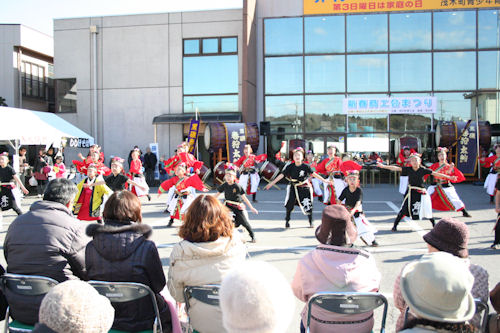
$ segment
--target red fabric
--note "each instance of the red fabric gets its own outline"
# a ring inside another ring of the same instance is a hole
[[[405,158],[404,153],[404,149],[401,149],[400,153],[396,162],[399,166],[411,166],[409,159]],[[418,153],[413,149],[410,149],[410,155],[414,153]]]
[[[433,192],[431,196],[432,208],[436,210],[443,211],[453,211],[455,210],[453,204],[450,202],[446,203],[442,200],[448,201],[448,200],[444,192],[440,187],[436,187],[434,192]],[[441,197],[442,195],[443,199]]]
[[[82,188],[82,191],[79,198],[78,203],[81,203],[81,207],[78,214],[77,218],[80,220],[89,221],[93,221],[98,220],[101,218],[99,217],[91,217],[89,213],[90,213],[90,204],[92,196],[92,189],[90,188]]]
[[[497,155],[492,155],[492,156],[485,158],[478,159],[482,167],[489,168],[493,166],[496,169],[500,168],[500,162],[499,160],[496,164],[495,162],[498,158],[500,159]],[[495,163],[495,166],[494,164]]]
[[[245,156],[240,157],[234,164],[239,168],[244,164],[244,167],[247,168],[254,167],[256,163],[259,163],[264,161],[268,158],[266,154],[262,154],[257,156],[251,153],[248,157],[244,155]]]
[[[466,179],[462,172],[455,166],[447,163],[446,166],[442,167],[441,169],[437,170],[440,166],[439,162],[435,163],[429,167],[431,170],[436,171],[439,173],[445,174],[451,176],[456,176],[458,180],[454,181],[450,181],[447,179],[441,177],[433,176],[437,179],[444,180],[448,182],[457,183],[459,183],[465,181]],[[424,177],[425,181],[429,175],[427,175]]]
[[[334,155],[332,163],[329,163],[331,159],[332,158],[326,158],[318,164],[317,168],[316,169],[318,173],[325,174],[329,174],[333,171],[340,171],[340,168],[342,164],[342,162],[340,158]]]
[[[347,176],[347,172],[349,171],[356,170],[358,171],[362,169],[362,166],[355,162],[351,160],[347,161],[346,161],[341,164],[340,168],[343,174]]]
[[[186,178],[176,186],[177,191],[182,191],[189,187],[192,187],[200,191],[204,190],[205,186],[197,174],[191,176]],[[168,192],[172,186],[175,186],[180,179],[176,176],[175,176],[161,183],[159,188],[158,193]]]
[[[132,160],[130,166],[130,170],[129,168],[130,173],[138,174],[142,174],[142,163],[140,159],[136,159],[138,160]]]
[[[188,168],[193,168],[195,172],[201,170],[199,169],[203,166],[203,162],[199,161],[192,154],[185,152],[183,152],[179,154],[180,160],[181,162],[185,163]],[[178,162],[174,165],[177,166]]]

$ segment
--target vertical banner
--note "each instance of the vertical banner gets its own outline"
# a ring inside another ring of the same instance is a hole
[[[243,149],[246,144],[246,140],[245,123],[224,123],[226,130],[226,139],[228,159],[229,161],[234,163],[236,161],[242,156],[244,156]]]
[[[188,135],[189,153],[194,155],[195,153],[197,139],[199,130],[199,126],[200,122],[199,120],[192,119],[190,125],[190,127]]]
[[[458,169],[466,176],[474,176],[476,170],[477,158],[478,157],[477,144],[476,130],[477,122],[469,122],[462,133],[462,135],[458,138],[456,159],[455,163]]]
[[[152,153],[156,155],[158,161],[160,160],[159,151],[158,147],[158,143],[150,143],[149,146],[150,148]],[[158,166],[158,162],[157,162],[155,166],[154,176],[156,180],[160,178]]]

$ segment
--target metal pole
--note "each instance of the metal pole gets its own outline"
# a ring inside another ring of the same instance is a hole
[[[98,124],[97,126],[98,118],[98,113],[97,84],[98,81],[97,78],[98,71],[97,66],[97,26],[93,25],[94,26],[90,26],[90,30],[92,37],[92,44],[93,50],[92,55],[93,69],[92,67],[93,73],[93,123],[92,125],[94,138],[94,142],[97,143],[98,141]]]
[[[22,79],[22,51],[21,47],[18,48],[17,61],[18,73],[18,77],[19,85],[18,83],[19,95],[19,108],[23,108],[23,99],[22,88],[23,84]]]
[[[480,155],[480,139],[479,134],[480,136],[479,125],[479,121],[478,112],[477,99],[476,102],[475,112],[476,132],[476,141],[477,155],[476,159],[478,160],[480,158],[479,153]],[[478,170],[478,174],[479,182],[481,179],[481,169],[479,161],[476,162]]]

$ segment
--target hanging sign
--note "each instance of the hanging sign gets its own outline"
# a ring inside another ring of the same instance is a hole
[[[360,98],[345,98],[343,101],[343,113],[348,115],[377,114],[427,114],[436,113],[437,103],[436,97],[430,96],[425,96],[423,97],[400,97],[372,98],[368,97]]]

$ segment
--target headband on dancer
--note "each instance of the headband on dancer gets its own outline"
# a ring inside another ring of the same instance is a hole
[[[421,159],[421,154],[415,153],[413,153],[408,157],[412,158],[416,158]]]
[[[299,147],[293,150],[293,154],[296,154],[294,153],[298,152],[302,153],[303,157],[305,153],[304,148],[300,147]]]
[[[177,165],[177,169],[180,168],[184,168],[182,169],[187,170],[187,165],[185,163],[181,163]]]
[[[438,153],[447,153],[449,150],[445,147],[438,147],[437,149]]]
[[[228,174],[228,173],[236,175],[236,168],[233,164],[228,162],[224,165],[225,173]]]
[[[410,150],[410,147],[408,146],[403,146],[402,149],[405,150]]]
[[[123,164],[124,161],[125,160],[119,157],[113,157],[112,159],[112,163],[116,163]]]
[[[8,157],[8,153],[6,152],[4,152],[0,154],[0,156],[3,156]]]
[[[88,165],[87,170],[92,169],[98,170],[96,169],[98,169],[97,164],[92,163]]]
[[[359,178],[359,171],[357,170],[348,170],[347,173],[347,178]]]

